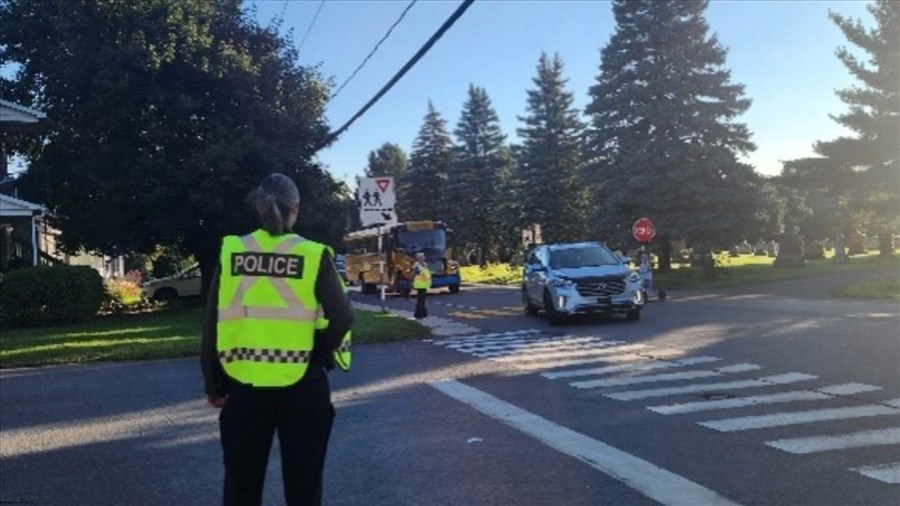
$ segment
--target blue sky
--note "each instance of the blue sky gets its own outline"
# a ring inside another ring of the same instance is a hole
[[[614,31],[614,21],[609,1],[524,1],[478,0],[436,45],[397,85],[346,132],[333,146],[318,155],[336,177],[349,181],[364,170],[369,151],[388,141],[400,144],[408,153],[431,98],[453,131],[470,83],[486,88],[510,141],[516,140],[515,130],[521,126],[517,118],[525,113],[525,100],[541,50],[560,54],[566,65],[566,75],[578,109],[585,106],[600,63],[600,51]],[[781,171],[781,161],[811,155],[811,143],[848,133],[827,116],[847,110],[833,92],[856,83],[833,53],[848,41],[828,17],[828,9],[862,20],[868,26],[873,22],[862,1],[712,1],[706,15],[710,28],[729,51],[726,64],[735,83],[743,84],[754,105],[739,119],[749,126],[758,149],[747,159],[761,174],[774,175]],[[300,63],[320,65],[320,70],[340,85],[380,39],[410,1],[327,1],[300,52]],[[339,127],[372,97],[461,3],[457,1],[419,1],[356,78],[328,105],[327,116],[333,128]],[[248,0],[248,8],[255,5],[259,21],[267,25],[283,11],[282,32],[293,28],[295,44],[299,44],[321,2],[317,0]]]

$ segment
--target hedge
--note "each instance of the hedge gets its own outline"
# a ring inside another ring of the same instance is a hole
[[[16,270],[6,273],[0,285],[0,316],[4,327],[32,327],[55,326],[83,322],[96,315],[104,298],[104,288],[102,278],[96,270],[87,266],[65,266],[42,266]]]

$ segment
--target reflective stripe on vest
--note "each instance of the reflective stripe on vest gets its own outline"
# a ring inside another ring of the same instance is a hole
[[[314,335],[322,317],[322,310],[315,298],[315,286],[324,246],[297,236],[274,237],[263,231],[257,231],[250,235],[241,237],[229,236],[224,239],[220,261],[222,266],[220,282],[217,349],[223,368],[228,375],[242,383],[258,386],[287,386],[300,380],[305,373],[314,344]],[[293,265],[298,271],[288,273],[287,265]],[[282,258],[280,272],[274,269]],[[281,277],[292,273],[293,277]]]
[[[334,360],[338,367],[345,372],[350,370],[352,356],[351,351],[351,337],[352,331],[348,331],[343,338],[340,347],[333,352]]]
[[[422,264],[421,264],[416,267],[418,267],[418,274],[416,274],[414,278],[413,285],[414,289],[431,289],[431,273],[428,267]]]

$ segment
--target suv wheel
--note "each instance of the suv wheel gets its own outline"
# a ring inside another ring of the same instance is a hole
[[[641,311],[640,309],[632,309],[634,310],[629,310],[626,315],[627,319],[630,321],[634,321],[640,319]]]
[[[531,302],[527,294],[525,287],[522,287],[522,300],[524,308],[524,311],[527,316],[536,316],[539,310],[539,308],[531,304]]]
[[[565,321],[565,315],[556,310],[551,297],[548,291],[545,291],[543,296],[544,308],[548,318],[550,325],[555,326],[563,324]]]

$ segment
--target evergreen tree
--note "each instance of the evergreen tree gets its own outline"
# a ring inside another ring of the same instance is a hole
[[[405,197],[404,207],[408,220],[443,219],[445,208],[445,187],[453,157],[453,149],[452,140],[447,130],[446,123],[430,100],[427,113],[413,146],[408,172],[401,190]]]
[[[403,182],[409,164],[407,155],[399,145],[387,142],[377,149],[370,152],[368,156],[368,164],[365,170],[366,177],[378,177],[389,176],[394,178],[394,184],[396,200],[395,212],[399,221],[403,221],[405,217],[402,211],[405,197],[402,192]]]
[[[814,144],[816,153],[827,159],[815,165],[813,174],[827,171],[829,180],[839,180],[832,189],[838,198],[846,198],[849,205],[863,216],[863,225],[882,236],[881,251],[885,256],[893,253],[890,238],[900,225],[900,117],[900,2],[881,0],[866,7],[875,19],[875,27],[867,30],[859,20],[851,20],[832,11],[830,16],[850,42],[869,54],[868,62],[861,61],[845,47],[838,48],[837,56],[861,85],[838,91],[838,96],[849,108],[848,112],[831,118],[856,133],[857,137],[843,137]]]
[[[613,0],[617,29],[604,49],[597,83],[590,89],[592,101],[586,109],[592,120],[588,138],[591,159],[587,176],[594,189],[594,224],[602,236],[621,241],[630,240],[630,228],[635,219],[644,215],[654,221],[665,245],[668,239],[682,238],[695,245],[729,244],[745,235],[746,217],[753,215],[758,204],[757,177],[750,166],[739,162],[736,157],[754,149],[747,126],[734,120],[750,106],[742,85],[732,84],[725,63],[726,51],[714,35],[710,37],[704,15],[708,1],[687,2],[670,0]]]
[[[563,62],[557,54],[551,59],[545,54],[541,54],[537,68],[537,76],[532,80],[537,88],[527,91],[527,116],[519,118],[526,125],[517,131],[522,140],[521,152],[517,162],[517,198],[522,203],[520,228],[540,223],[544,241],[551,242],[584,240],[586,233],[586,204],[587,194],[580,178],[580,166],[582,159],[582,135],[584,127],[579,118],[579,111],[573,108],[573,95],[564,88],[567,81],[563,77]]]
[[[454,169],[449,177],[447,207],[448,219],[457,232],[455,236],[457,247],[462,246],[465,250],[477,252],[478,262],[483,265],[490,259],[497,259],[500,240],[502,218],[500,210],[504,184],[508,181],[512,158],[505,144],[505,136],[501,131],[499,120],[485,89],[470,85],[467,100],[464,105],[455,133],[458,143],[456,147]]]

